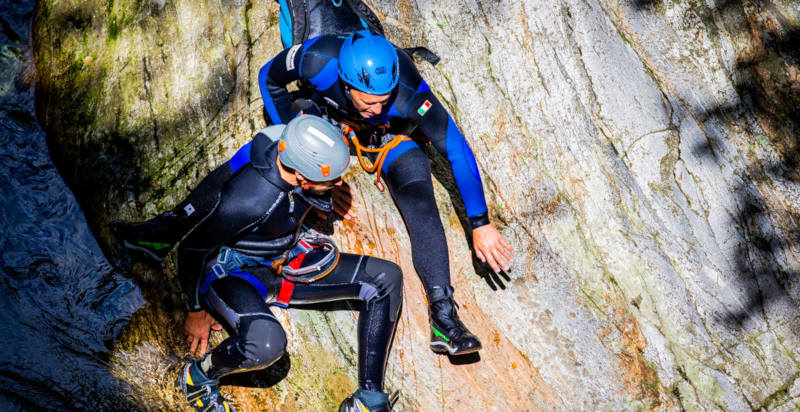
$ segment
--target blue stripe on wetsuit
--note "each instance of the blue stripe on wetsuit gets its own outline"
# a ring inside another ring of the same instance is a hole
[[[419,94],[427,91],[431,91],[430,87],[427,84],[423,79],[415,92],[415,94]]]
[[[326,90],[338,81],[339,77],[338,72],[338,60],[331,58],[319,72],[308,81],[314,86],[316,90],[322,91]]]
[[[479,170],[474,156],[465,139],[448,113],[448,121],[446,135],[447,156],[458,188],[465,206],[468,217],[475,217],[487,213],[487,209]],[[401,155],[411,149],[418,146],[412,141],[406,141],[389,151],[382,167],[382,172],[387,173],[392,162]],[[390,117],[397,117],[406,118],[411,108],[410,104],[405,114],[401,114],[393,104],[386,114]],[[423,79],[414,94],[408,101],[413,101],[417,94],[423,93],[432,90]],[[400,85],[410,89],[406,84],[401,83]]]
[[[231,168],[232,172],[236,172],[238,170],[243,166],[250,162],[250,152],[251,146],[253,141],[252,140],[244,146],[239,149],[236,153],[227,163],[230,168]]]
[[[413,141],[403,141],[395,147],[390,150],[386,155],[384,162],[381,169],[384,174],[388,173],[389,167],[394,160],[401,155],[412,149],[420,147]]]
[[[316,37],[306,40],[303,44],[302,50],[304,55],[307,50],[310,47],[318,40],[323,37],[321,36],[316,36]]]
[[[388,173],[389,167],[395,159],[404,153],[418,146],[414,141],[404,141],[388,152],[383,164],[382,169],[382,173]],[[392,104],[386,114],[387,117],[392,118],[400,118],[407,119],[408,108],[405,113],[400,114],[395,104]],[[416,94],[426,90],[430,90],[424,80],[422,80],[421,84],[408,101],[413,101]],[[410,91],[412,88],[401,82],[399,82],[399,87],[405,87]]]
[[[396,108],[397,107],[393,104],[390,108],[387,113],[387,116],[391,118],[394,117],[396,117],[403,118],[403,117],[398,111]]]
[[[465,139],[449,115],[448,114],[447,137],[446,143],[447,149],[447,155],[458,188],[465,206],[468,217],[474,217],[486,213],[487,209],[480,176],[475,158]]]
[[[305,41],[302,46],[302,51],[300,54],[300,58],[299,63],[297,69],[299,78],[304,79],[302,71],[303,63],[307,49],[312,46],[312,45],[323,36],[318,36]],[[329,55],[325,57],[330,57]]]
[[[451,118],[448,115],[447,136],[446,144],[447,150],[447,156],[458,188],[465,206],[468,217],[475,217],[487,213],[487,209],[479,171],[475,158],[465,139]],[[388,152],[382,167],[382,172],[387,173],[392,162],[404,153],[419,146],[414,141],[404,141]]]

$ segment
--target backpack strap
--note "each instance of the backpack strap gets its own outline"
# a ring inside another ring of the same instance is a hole
[[[385,37],[384,30],[380,21],[373,11],[361,0],[344,0],[348,5],[368,26],[371,31]]]

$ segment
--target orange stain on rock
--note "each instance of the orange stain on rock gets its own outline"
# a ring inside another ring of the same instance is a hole
[[[653,410],[663,407],[671,410],[677,406],[668,400],[666,405],[662,404],[666,401],[660,396],[665,391],[654,369],[648,364],[643,355],[647,342],[638,325],[637,320],[621,307],[617,306],[613,314],[614,320],[614,329],[609,328],[600,333],[600,338],[604,340],[613,334],[614,330],[620,334],[618,342],[621,352],[617,355],[621,369],[624,373],[624,389],[637,399],[649,401],[649,407]]]

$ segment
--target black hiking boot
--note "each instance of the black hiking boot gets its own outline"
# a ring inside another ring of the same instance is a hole
[[[176,242],[176,238],[182,234],[181,229],[183,219],[170,210],[144,222],[134,222],[130,223],[115,220],[109,223],[109,228],[114,235],[127,249],[137,251],[158,262],[162,262]]]
[[[184,394],[192,407],[197,411],[206,412],[236,412],[236,410],[220,393],[218,380],[208,378],[204,375],[199,366],[197,360],[187,363],[182,369],[179,378],[179,385],[181,390]]]
[[[432,351],[439,354],[462,355],[477,352],[483,347],[478,338],[468,330],[460,320],[456,310],[457,305],[452,297],[453,289],[450,285],[444,288],[439,286],[431,288],[429,295],[430,302],[429,307],[431,334],[431,342],[430,346]]]
[[[387,395],[381,392],[375,392],[359,389],[359,390],[347,397],[340,405],[339,412],[387,412],[391,411],[390,403]]]

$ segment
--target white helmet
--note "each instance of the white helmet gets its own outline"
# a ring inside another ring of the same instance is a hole
[[[297,171],[306,178],[312,181],[330,181],[341,177],[350,165],[349,147],[341,131],[320,117],[312,115],[302,115],[291,120],[283,130],[279,144],[280,160],[282,164]]]

